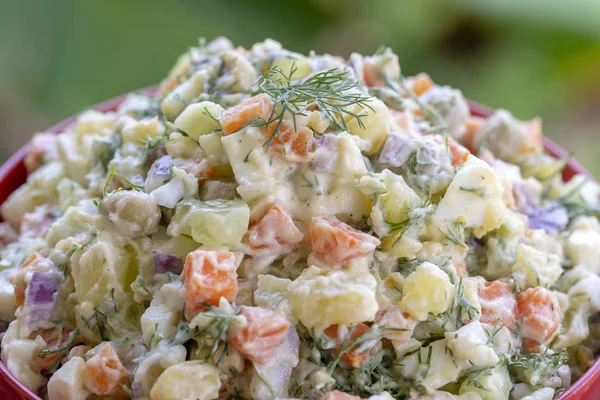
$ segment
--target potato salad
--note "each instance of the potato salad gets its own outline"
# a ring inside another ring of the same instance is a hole
[[[549,400],[559,395],[595,361],[600,345],[600,262],[599,185],[583,174],[563,183],[561,174],[568,161],[544,154],[540,119],[521,121],[503,109],[486,118],[473,116],[460,90],[435,84],[427,74],[403,76],[396,54],[382,47],[371,56],[353,54],[347,59],[330,55],[293,53],[271,39],[244,49],[221,37],[212,42],[201,41],[182,55],[155,92],[130,94],[113,112],[85,111],[62,134],[38,133],[32,139],[24,162],[29,178],[1,207],[0,242],[0,302],[1,360],[11,373],[32,391],[49,400],[121,399],[180,400],[248,399],[373,400],[406,399]]]

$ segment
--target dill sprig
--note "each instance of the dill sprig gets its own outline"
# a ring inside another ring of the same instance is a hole
[[[108,194],[108,188],[113,178],[117,178],[124,182],[125,184],[130,186],[133,190],[140,191],[144,191],[144,186],[135,184],[128,179],[122,175],[116,172],[116,169],[113,169],[108,175],[103,188],[103,198],[99,201],[94,200],[94,203],[99,209]],[[120,187],[117,191],[122,190]]]
[[[536,353],[524,354],[513,357],[509,365],[514,368],[521,368],[525,370],[537,371],[543,368],[549,368],[556,369],[568,361],[568,356],[565,349],[551,354],[547,348],[543,353]]]
[[[274,105],[270,115],[266,121],[255,122],[254,126],[268,126],[275,124],[273,132],[264,144],[268,149],[275,138],[279,136],[282,125],[287,114],[291,115],[294,130],[297,130],[296,117],[306,115],[307,110],[317,109],[341,129],[347,131],[348,127],[344,117],[348,116],[355,119],[360,127],[364,129],[365,125],[361,119],[368,114],[353,111],[356,105],[362,110],[367,108],[373,110],[369,103],[370,97],[357,91],[349,92],[358,86],[359,82],[351,79],[348,72],[335,69],[319,72],[303,81],[295,81],[293,77],[298,68],[293,64],[288,74],[278,67],[273,67],[255,82],[256,93],[265,93],[273,99]]]
[[[344,340],[344,343],[340,348],[336,358],[331,363],[328,367],[329,374],[332,374],[345,353],[353,353],[362,351],[361,347],[366,344],[375,343],[382,339],[387,332],[392,331],[407,331],[403,328],[394,328],[382,325],[373,328],[353,340]],[[350,338],[353,330],[350,330],[346,336]]]
[[[64,352],[70,349],[79,334],[79,329],[74,329],[69,335],[69,337],[65,345],[55,349],[46,349],[39,353],[40,358],[41,357],[53,354],[60,353]]]
[[[496,366],[487,367],[472,369],[463,374],[460,378],[459,381],[461,384],[466,382],[471,384],[477,388],[481,390],[487,390],[479,381],[479,377],[484,377],[491,374],[494,367]]]
[[[461,232],[460,229],[464,227],[462,223],[453,223],[448,225],[446,231],[444,231],[438,227],[438,231],[450,242],[459,246],[467,248],[468,247],[465,243],[463,237],[465,232]],[[459,229],[458,233],[451,227],[454,226]]]
[[[62,346],[58,348],[54,349],[46,349],[39,353],[38,356],[42,357],[54,354],[59,354],[59,356],[52,364],[47,370],[47,373],[50,374],[54,373],[60,366],[62,362],[68,354],[79,334],[79,329],[74,329],[69,335],[67,342]]]
[[[176,332],[170,340],[171,344],[183,344],[194,338],[198,345],[197,356],[205,349],[209,349],[204,358],[205,362],[216,357],[216,365],[222,364],[226,355],[228,354],[229,343],[228,338],[230,325],[232,321],[238,318],[239,310],[231,314],[223,312],[222,310],[207,303],[201,303],[207,310],[198,315],[208,319],[199,327],[192,328],[184,319],[183,313]]]

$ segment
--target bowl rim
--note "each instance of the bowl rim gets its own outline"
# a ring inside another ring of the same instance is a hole
[[[29,151],[29,146],[25,145],[12,155],[5,163],[0,166],[0,204],[4,202],[10,193],[11,193],[24,183],[22,178],[27,175],[22,161]],[[587,398],[595,390],[600,392],[600,357],[589,369],[560,396],[556,400],[581,399]],[[568,152],[545,136],[542,141],[546,152],[556,158],[568,158],[567,165],[563,171],[563,180],[567,181],[577,174],[582,174],[595,179],[579,162],[569,156]],[[31,391],[8,371],[7,367],[0,360],[0,391],[7,388],[1,386],[6,383],[14,392],[9,394],[12,398],[28,400],[42,400],[39,396]],[[129,94],[134,93],[152,94],[157,92],[158,86],[154,85],[117,96],[93,106],[88,109],[104,112],[116,110]],[[479,117],[489,117],[494,113],[493,109],[473,101],[469,101],[469,107],[472,115]],[[80,112],[56,124],[44,131],[56,134],[60,133],[75,122]],[[10,186],[17,186],[5,191],[1,189],[6,183]]]

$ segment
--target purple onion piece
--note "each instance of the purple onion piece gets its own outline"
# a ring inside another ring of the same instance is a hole
[[[414,143],[410,138],[393,134],[388,136],[377,159],[378,163],[386,166],[395,167],[400,167],[408,160],[415,149]]]
[[[50,271],[46,272],[34,272],[26,291],[26,301],[33,305],[41,303],[49,303],[54,302],[57,293],[60,287],[62,279],[55,271]]]
[[[169,155],[165,155],[154,162],[150,170],[149,175],[154,178],[165,180],[169,178],[171,174],[171,169],[173,165],[173,161]]]
[[[45,326],[52,320],[55,310],[59,291],[62,285],[63,277],[58,271],[52,270],[43,272],[34,272],[31,280],[25,292],[25,302],[23,310],[23,316],[24,323],[29,330],[32,331]]]
[[[179,275],[183,270],[184,265],[184,261],[180,258],[174,255],[170,254],[157,250],[152,250],[152,256],[155,272],[160,274],[170,272]]]
[[[569,220],[568,213],[565,207],[559,204],[552,204],[541,207],[534,208],[527,210],[526,214],[528,217],[528,226],[533,229],[542,229],[549,233],[555,233],[564,229],[567,225]]]

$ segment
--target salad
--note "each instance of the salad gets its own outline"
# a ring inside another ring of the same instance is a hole
[[[0,243],[0,275],[1,359],[11,373],[31,390],[50,400],[118,399],[309,399],[313,400],[464,399],[553,399],[592,364],[600,347],[600,264],[599,185],[582,174],[563,184],[560,175],[567,162],[543,153],[541,120],[520,121],[503,109],[486,118],[473,117],[460,90],[435,84],[428,75],[402,76],[397,56],[384,47],[371,56],[300,55],[269,39],[244,50],[221,38],[191,48],[179,58],[155,94],[130,94],[114,112],[84,111],[64,133],[36,133],[24,161],[29,179],[1,206]]]

